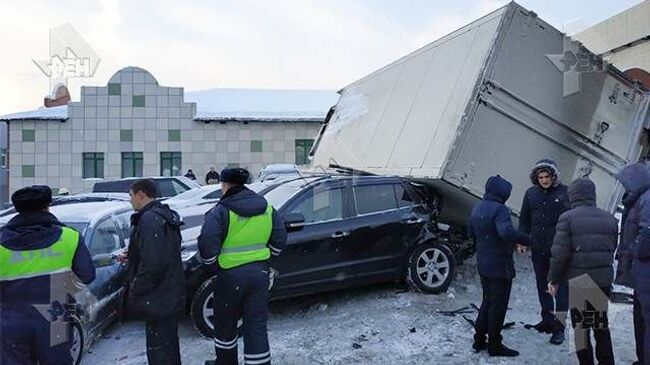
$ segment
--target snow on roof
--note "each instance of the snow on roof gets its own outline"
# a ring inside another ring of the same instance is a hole
[[[66,105],[48,108],[43,107],[36,110],[22,112],[0,116],[0,121],[27,120],[57,120],[62,121],[68,119],[67,104]]]
[[[197,102],[197,113],[194,119],[202,121],[221,121],[236,120],[247,121],[322,121],[331,107],[335,105],[338,99],[338,95],[335,91],[329,90],[269,89],[224,89],[219,88],[201,91],[185,92],[185,102]]]
[[[224,89],[219,88],[201,91],[185,92],[185,102],[196,102],[198,110],[193,120],[202,121],[305,121],[322,122],[330,108],[335,105],[338,99],[338,95],[335,91],[329,90],[273,89]],[[0,116],[0,121],[39,120],[68,120],[68,106],[57,106],[59,107],[45,108]]]

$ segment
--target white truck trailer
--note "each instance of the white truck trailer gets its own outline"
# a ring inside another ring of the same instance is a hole
[[[499,174],[511,181],[515,187],[508,206],[517,214],[525,191],[531,185],[528,177],[531,166],[543,157],[556,160],[565,182],[587,174],[598,186],[598,205],[611,211],[615,208],[622,192],[613,176],[625,164],[637,160],[646,151],[649,95],[636,82],[568,38],[556,29],[516,3],[509,4],[341,89],[339,100],[322,127],[311,154],[314,169],[337,165],[376,174],[402,176],[431,186],[442,198],[441,221],[464,223],[473,205],[484,192],[484,184],[489,175]]]

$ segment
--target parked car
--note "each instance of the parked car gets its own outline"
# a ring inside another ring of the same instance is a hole
[[[215,203],[219,200],[222,194],[221,187],[220,185],[206,185],[199,188],[191,189],[170,198],[164,200],[163,203],[168,205],[173,209],[178,209],[190,206]]]
[[[167,198],[175,196],[189,190],[201,187],[199,183],[183,176],[163,177],[158,176],[156,177],[148,177],[156,183],[158,190],[159,198]],[[128,193],[132,183],[143,177],[131,177],[118,180],[96,182],[93,187],[92,193]]]
[[[74,339],[72,353],[75,364],[79,364],[84,353],[105,328],[109,326],[118,316],[118,309],[124,293],[125,267],[114,260],[114,255],[122,252],[128,243],[130,227],[130,217],[133,212],[131,205],[127,202],[108,198],[98,202],[96,197],[90,201],[69,197],[73,199],[59,199],[53,202],[49,211],[63,223],[79,232],[84,238],[85,242],[89,249],[96,267],[96,279],[75,295],[75,299],[81,310],[81,315],[75,318],[73,335]],[[4,226],[16,213],[0,218],[0,226]]]
[[[271,164],[262,168],[258,175],[258,180],[262,181],[267,180],[271,180],[288,175],[299,175],[298,167],[294,164]]]
[[[278,273],[271,293],[272,299],[284,298],[380,282],[406,279],[412,288],[425,293],[443,293],[452,282],[455,264],[471,253],[469,241],[454,238],[448,226],[439,225],[436,218],[435,202],[413,185],[396,177],[336,175],[299,178],[280,183],[261,193],[283,218],[289,232],[287,249],[273,263]],[[202,335],[210,338],[213,326],[212,302],[213,290],[212,279],[217,267],[202,265],[197,255],[196,238],[200,232],[200,226],[185,230],[183,252],[190,305],[188,309],[194,325]]]

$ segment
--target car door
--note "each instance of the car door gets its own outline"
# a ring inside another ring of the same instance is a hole
[[[405,250],[412,242],[408,241],[410,235],[406,233],[417,223],[418,218],[412,215],[409,208],[400,209],[396,194],[396,182],[391,180],[377,181],[376,179],[368,180],[358,179],[353,186],[354,216],[347,220],[350,227],[350,238],[343,247],[341,253],[347,268],[346,274],[358,281],[377,281],[395,278],[402,276],[401,268]]]
[[[292,295],[325,290],[341,287],[344,276],[344,268],[341,261],[340,249],[347,242],[349,229],[345,225],[345,219],[349,214],[349,204],[348,191],[345,181],[326,181],[306,189],[290,201],[280,210],[280,214],[299,213],[305,217],[305,222],[289,232],[287,246],[283,252],[276,260],[276,268],[279,272],[274,289],[276,296]]]
[[[126,246],[114,218],[109,216],[99,221],[92,229],[92,233],[89,238],[88,247],[92,257],[96,263],[96,279],[87,287],[93,296],[92,301],[86,308],[90,319],[90,328],[92,332],[104,327],[114,318],[118,311],[121,295],[124,289],[124,284],[125,267],[114,260],[96,260],[100,258],[109,257],[120,252]]]

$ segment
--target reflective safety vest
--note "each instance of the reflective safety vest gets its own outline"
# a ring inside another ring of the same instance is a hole
[[[269,259],[271,255],[268,243],[273,227],[272,217],[273,207],[269,203],[266,210],[263,214],[251,217],[243,217],[239,216],[232,211],[229,211],[229,222],[228,231],[220,253],[218,257],[218,261],[221,268],[228,269],[253,262],[262,261]]]
[[[11,250],[0,245],[0,281],[8,281],[31,278],[59,273],[70,272],[72,269],[72,263],[79,241],[79,232],[67,227],[62,227],[62,231],[61,235],[57,241],[49,247],[41,249],[18,251]]]

